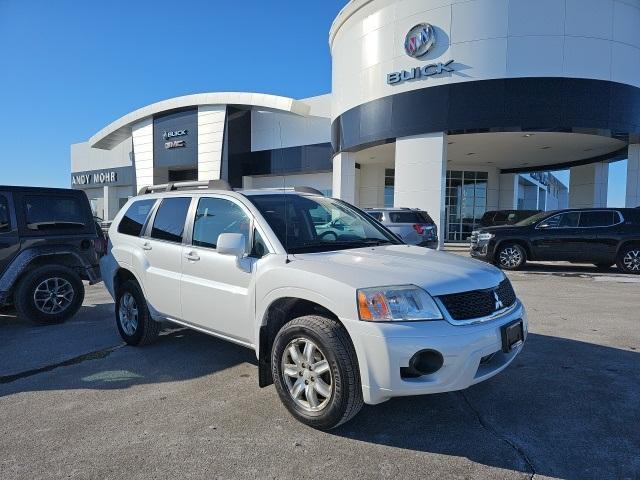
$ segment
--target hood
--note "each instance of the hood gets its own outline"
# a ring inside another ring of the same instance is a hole
[[[294,255],[297,268],[336,279],[355,288],[413,284],[421,287],[434,296],[465,291],[495,287],[505,278],[502,271],[486,263],[459,255],[408,245],[390,245],[329,252],[298,254]]]
[[[477,231],[485,233],[495,233],[493,234],[508,233],[519,232],[527,228],[523,226],[509,225],[499,225],[501,226],[482,227],[477,229]]]

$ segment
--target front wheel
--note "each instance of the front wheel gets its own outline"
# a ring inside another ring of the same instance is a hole
[[[521,268],[526,262],[526,252],[519,244],[505,244],[499,247],[496,257],[496,264],[501,268],[507,270],[516,270]]]
[[[363,399],[357,360],[354,348],[344,327],[334,320],[321,316],[309,315],[294,319],[288,323],[279,331],[274,343],[271,356],[272,372],[276,389],[281,400],[290,413],[298,420],[314,428],[328,430],[346,422],[356,415],[363,405]]]
[[[625,273],[636,274],[640,274],[640,245],[631,245],[622,248],[619,253],[617,262],[618,268]]]

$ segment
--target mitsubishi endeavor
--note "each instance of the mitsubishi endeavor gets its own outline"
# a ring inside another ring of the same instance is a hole
[[[331,429],[351,419],[365,403],[374,405],[394,397],[461,390],[489,378],[506,368],[521,350],[527,335],[527,316],[507,277],[492,265],[455,255],[404,244],[400,239],[363,211],[341,200],[327,198],[307,186],[291,189],[234,191],[224,181],[190,182],[145,188],[125,205],[110,227],[108,253],[100,262],[104,282],[115,301],[116,326],[125,342],[133,346],[149,343],[159,334],[161,321],[170,321],[256,350],[260,387],[274,383],[280,399],[295,418],[317,429]],[[326,226],[337,222],[350,226],[339,231]]]

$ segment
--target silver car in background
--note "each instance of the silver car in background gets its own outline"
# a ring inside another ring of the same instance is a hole
[[[438,243],[438,236],[437,227],[427,212],[418,209],[402,208],[369,208],[364,211],[377,220],[408,244],[437,249]]]

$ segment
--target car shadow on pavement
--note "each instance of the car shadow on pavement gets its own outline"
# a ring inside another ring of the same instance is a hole
[[[397,398],[376,406],[367,406],[350,422],[334,430],[332,434],[361,441],[417,451],[465,457],[475,462],[525,473],[567,478],[638,478],[640,474],[640,431],[637,426],[640,415],[640,355],[637,351],[625,350],[544,335],[530,334],[525,349],[509,368],[492,379],[463,391],[436,395]]]

